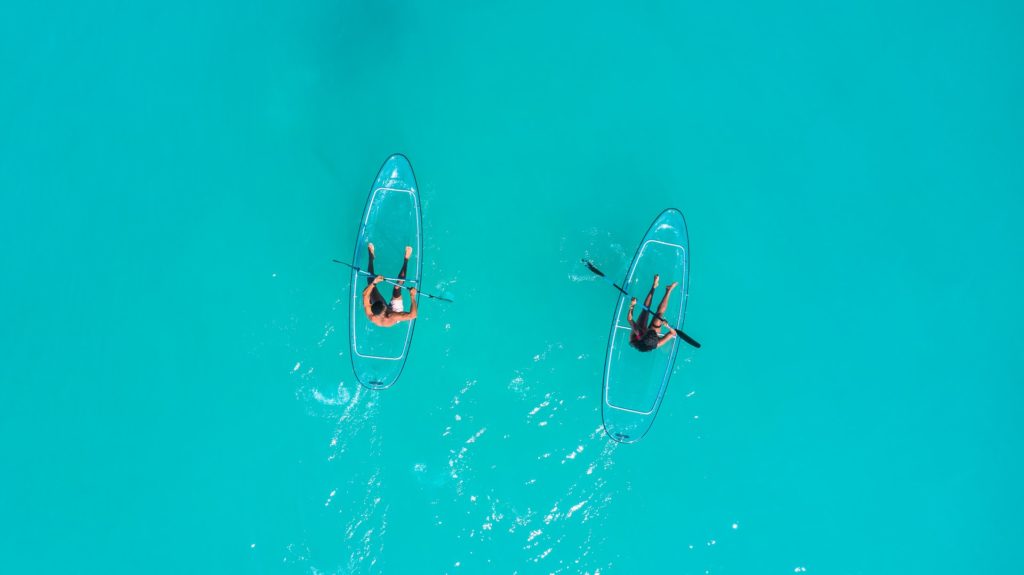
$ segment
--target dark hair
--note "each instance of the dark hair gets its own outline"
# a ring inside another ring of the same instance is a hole
[[[371,305],[371,310],[374,315],[380,315],[384,312],[386,308],[386,304],[380,300],[375,300]]]
[[[660,339],[657,330],[653,329],[648,329],[641,338],[630,338],[630,345],[642,352],[646,352],[651,351],[657,348]]]

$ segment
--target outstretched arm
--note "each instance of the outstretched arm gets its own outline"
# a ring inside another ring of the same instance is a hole
[[[666,325],[668,332],[664,335],[660,337],[657,347],[659,348],[673,338],[676,337],[676,333],[674,329]]]
[[[629,307],[627,316],[627,320],[630,326],[633,326],[634,322],[633,316],[633,312],[636,304],[636,298],[632,298],[630,302],[630,306]]]
[[[371,303],[370,299],[370,295],[375,287],[373,284],[369,284],[364,289],[362,293],[362,305],[367,316],[372,315]]]

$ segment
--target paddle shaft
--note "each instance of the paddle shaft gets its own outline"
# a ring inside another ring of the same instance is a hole
[[[399,281],[407,281],[411,283],[417,283],[416,280],[400,280],[396,278],[384,278],[382,283],[386,283],[403,289],[413,289],[410,287],[397,283]],[[332,262],[344,265],[350,268],[360,274],[373,277],[377,276],[360,268],[339,260],[333,258]],[[431,299],[435,299],[447,302],[452,303],[452,300],[444,297],[432,295],[421,291],[416,291],[420,295]]]

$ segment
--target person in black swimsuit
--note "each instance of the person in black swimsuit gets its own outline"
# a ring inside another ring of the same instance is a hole
[[[637,322],[633,318],[633,312],[637,301],[636,298],[631,298],[627,319],[631,328],[629,344],[643,353],[659,348],[676,335],[674,330],[670,328],[663,336],[659,331],[664,324],[661,318],[667,309],[671,293],[677,286],[679,282],[674,282],[667,287],[654,317],[650,317],[649,311],[655,291],[659,284],[659,275],[655,274],[653,283],[646,297],[644,304],[647,308],[642,311]]]

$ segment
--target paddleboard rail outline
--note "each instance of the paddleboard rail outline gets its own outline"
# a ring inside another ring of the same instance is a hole
[[[365,278],[371,274],[362,268],[351,269],[352,302],[350,322],[350,354],[353,370],[361,384],[373,390],[386,389],[395,383],[400,377],[410,350],[416,320],[402,322],[394,327],[377,329],[397,329],[404,326],[407,331],[400,352],[396,355],[383,355],[371,353],[361,353],[359,347],[360,341],[357,332],[357,318],[364,313],[362,307],[362,290],[365,286]],[[357,262],[366,248],[364,235],[373,215],[373,204],[385,194],[391,193],[408,194],[411,200],[412,209],[415,215],[415,272],[412,277],[406,277],[405,284],[418,287],[422,282],[422,214],[415,174],[409,160],[403,154],[392,154],[384,162],[378,171],[374,181],[374,186],[366,201],[358,230],[353,262]],[[357,363],[362,360],[393,362],[400,362],[395,372],[384,382],[363,380]],[[399,167],[406,167],[412,182],[409,188],[376,185],[389,175],[383,171],[393,161],[398,163],[391,175],[395,178]],[[389,280],[398,282],[397,278],[384,277]]]
[[[643,438],[651,428],[663,401],[681,343],[677,337],[668,343],[670,349],[645,352],[621,348],[630,346],[628,336],[632,329],[625,320],[624,307],[629,305],[630,296],[620,294],[616,304],[606,352],[602,386],[602,425],[609,437],[620,443],[633,443]],[[666,252],[651,257],[663,258],[667,255],[680,262],[671,274],[660,272],[664,281],[668,275],[680,274],[680,290],[674,292],[675,301],[671,300],[665,318],[668,324],[681,329],[685,316],[688,292],[690,257],[688,235],[685,219],[680,211],[670,207],[660,213],[647,229],[631,261],[621,285],[634,296],[641,296],[632,285],[646,251],[660,249]],[[664,369],[650,372],[660,378],[656,393],[649,377],[646,388],[641,382],[640,391],[649,390],[651,397],[641,395],[644,401],[631,405],[615,401],[612,391],[629,380],[622,380],[622,373],[615,375],[612,368],[622,370],[623,366],[615,362],[629,359],[631,353],[645,353],[643,357],[660,351],[669,355],[664,359]]]

